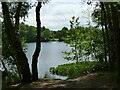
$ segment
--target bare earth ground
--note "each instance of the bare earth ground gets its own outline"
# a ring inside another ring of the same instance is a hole
[[[110,76],[107,76],[110,74],[104,73],[99,74],[95,73],[93,73],[83,76],[81,76],[75,79],[62,80],[48,79],[49,78],[40,79],[39,81],[31,83],[32,84],[26,84],[22,85],[16,84],[17,85],[12,85],[11,88],[18,88],[15,90],[23,90],[24,88],[28,89],[26,88],[34,88],[31,90],[35,90],[35,88],[109,88],[111,90],[111,88],[118,88],[117,83],[115,83],[115,79],[113,77],[113,81]]]

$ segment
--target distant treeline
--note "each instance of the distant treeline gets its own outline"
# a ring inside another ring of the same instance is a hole
[[[67,33],[68,29],[67,27],[63,27],[62,30],[55,31],[49,30],[47,27],[46,29],[43,25],[41,33],[41,40],[42,42],[53,41],[62,41],[67,37],[66,33],[67,35],[66,31]],[[22,39],[27,41],[28,42],[36,42],[36,27],[27,25],[23,23],[21,23],[20,26],[20,35]]]

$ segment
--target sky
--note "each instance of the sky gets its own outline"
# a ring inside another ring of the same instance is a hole
[[[92,21],[91,14],[93,11],[95,7],[95,1],[91,4],[93,5],[88,5],[87,2],[89,0],[48,0],[50,1],[46,4],[43,4],[41,10],[40,14],[41,12],[40,18],[41,16],[41,22],[42,26],[46,26],[45,27],[50,29],[51,30],[57,31],[62,29],[64,27],[68,27],[68,28],[70,27],[70,23],[69,22],[73,16],[81,18],[80,19],[80,26],[87,26],[88,22],[89,21],[90,21],[92,26],[95,25]],[[33,7],[33,8],[29,10],[28,15],[28,17],[26,19],[25,24],[31,25],[36,27],[36,19],[35,8],[37,7]],[[32,0],[30,1],[34,4],[36,0]],[[1,4],[0,6],[1,8]]]
[[[91,14],[94,9],[95,5],[94,2],[92,6],[91,5],[87,5],[87,0],[58,0],[60,1],[56,0],[50,0],[48,4],[42,5],[41,12],[41,22],[42,26],[46,26],[45,27],[55,31],[60,30],[64,27],[68,27],[68,29],[70,25],[69,22],[73,16],[81,18],[80,19],[80,25],[82,26],[86,26],[88,23],[88,21],[91,21],[91,25],[93,24],[91,20],[90,14]],[[29,10],[28,18],[27,18],[25,23],[29,25],[36,26],[35,9],[35,7],[33,7],[33,8]],[[33,3],[35,2],[33,1],[32,1]]]

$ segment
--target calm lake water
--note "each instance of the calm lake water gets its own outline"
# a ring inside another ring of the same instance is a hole
[[[70,63],[73,61],[68,61],[63,58],[63,57],[66,55],[61,52],[64,51],[70,51],[70,47],[63,42],[58,42],[54,41],[56,42],[42,42],[41,52],[38,60],[38,70],[39,78],[43,78],[45,75],[49,78],[61,79],[65,79],[68,77],[62,77],[55,75],[50,74],[49,69],[51,67],[56,67],[61,64]],[[36,44],[34,43],[28,43],[28,47],[26,48],[28,48],[26,54],[29,60],[30,70],[31,68],[32,56],[34,52]]]

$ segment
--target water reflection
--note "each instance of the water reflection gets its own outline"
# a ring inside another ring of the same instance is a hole
[[[63,42],[42,42],[42,46],[40,55],[38,61],[38,70],[39,78],[47,77],[48,78],[63,79],[63,80],[67,78],[68,77],[62,77],[55,75],[50,74],[49,69],[51,67],[56,67],[61,64],[70,63],[73,61],[68,61],[63,58],[63,57],[66,55],[61,52],[64,51],[70,51],[70,47],[68,46]],[[31,68],[32,56],[34,52],[35,48],[35,43],[28,43],[28,49],[26,54],[29,60],[30,70]]]

